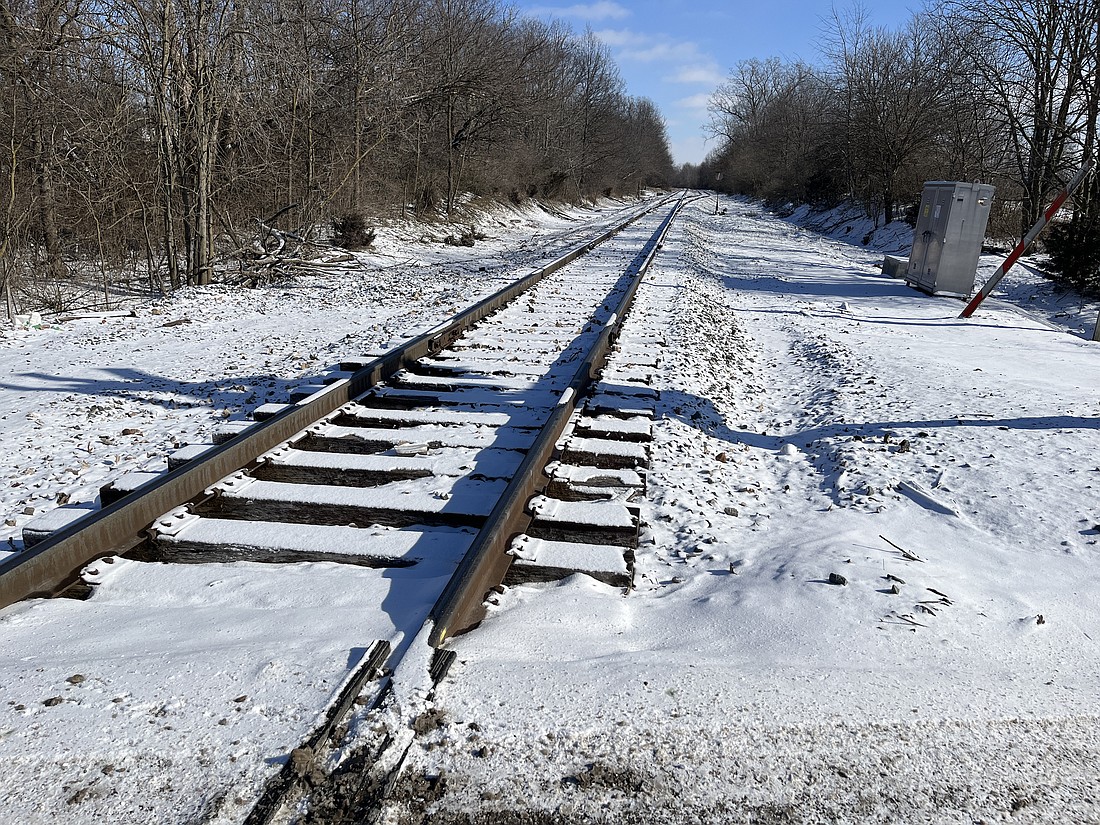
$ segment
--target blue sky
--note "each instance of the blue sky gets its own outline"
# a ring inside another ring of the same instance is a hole
[[[675,162],[700,162],[713,144],[706,144],[702,128],[707,120],[706,104],[709,96],[740,59],[776,57],[817,62],[824,17],[831,16],[832,0],[689,0],[683,4],[656,0],[618,2],[611,0],[571,3],[566,0],[527,1],[515,4],[521,13],[541,18],[558,18],[582,33],[587,25],[610,46],[630,95],[648,97],[658,105],[666,121]],[[870,0],[862,4],[872,24],[892,29],[900,28],[921,5],[920,0]],[[851,0],[837,0],[835,6],[841,11],[851,8]]]

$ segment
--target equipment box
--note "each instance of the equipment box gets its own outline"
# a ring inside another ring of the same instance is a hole
[[[890,255],[886,255],[883,262],[881,270],[883,274],[893,278],[898,278],[905,277],[907,273],[908,263],[908,259]]]
[[[994,192],[992,184],[933,181],[924,185],[905,281],[910,285],[933,295],[968,297],[973,289],[976,270]]]

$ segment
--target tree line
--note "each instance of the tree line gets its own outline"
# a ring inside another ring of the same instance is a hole
[[[668,183],[673,171],[663,120],[651,101],[629,96],[607,48],[590,33],[579,35],[558,22],[523,19],[496,0],[0,0],[0,278],[10,303],[13,283],[28,302],[48,307],[63,302],[67,285],[94,263],[108,279],[128,267],[165,289],[210,282],[226,256],[247,248],[257,226],[281,223],[311,233],[337,219],[359,226],[366,215],[452,215],[469,194],[521,201],[529,197],[576,200]]]
[[[851,197],[878,221],[912,217],[924,180],[980,180],[997,186],[992,231],[1004,237],[1019,236],[1036,221],[1056,193],[1084,162],[1097,157],[1100,94],[1100,4],[1095,0],[929,0],[904,28],[894,31],[870,26],[861,6],[834,12],[825,25],[820,64],[756,58],[739,63],[711,98],[711,130],[719,144],[700,167],[680,170],[699,185],[771,200],[832,204]],[[1082,289],[1100,292],[1100,174],[1093,174],[1074,200],[1069,219],[1058,222],[1044,237],[1052,265],[1062,280]]]

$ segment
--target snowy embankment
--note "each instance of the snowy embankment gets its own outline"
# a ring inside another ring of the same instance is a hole
[[[960,301],[928,297],[878,274],[881,254],[804,231],[741,202],[729,201],[724,216],[695,203],[669,235],[638,301],[667,306],[667,338],[635,591],[628,595],[579,575],[558,584],[509,588],[479,630],[452,641],[459,658],[436,698],[437,728],[419,736],[386,822],[925,822],[1100,821],[1100,475],[1100,347],[993,300],[969,321],[957,320]]]
[[[1042,272],[1047,263],[1044,255],[1027,255],[1013,267],[997,287],[991,300],[1003,301],[1036,319],[1090,340],[1100,315],[1100,300],[1085,298],[1075,291],[1064,288],[1045,277]],[[802,205],[785,218],[790,222],[837,240],[883,253],[907,257],[912,246],[912,227],[900,220],[878,227],[858,208],[848,205],[817,213]],[[998,254],[984,254],[980,257],[975,286],[975,291],[995,272],[1007,255],[1006,250]]]

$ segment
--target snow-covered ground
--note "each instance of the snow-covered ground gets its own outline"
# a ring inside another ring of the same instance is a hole
[[[542,210],[530,203],[525,208],[500,208],[482,215],[477,228],[488,237],[472,248],[443,245],[441,238],[455,230],[450,225],[382,227],[372,250],[332,273],[305,275],[257,290],[217,285],[184,289],[166,299],[134,307],[134,317],[114,315],[47,324],[41,329],[0,329],[0,514],[0,542],[21,550],[20,532],[25,522],[62,502],[94,501],[102,484],[130,470],[164,470],[166,455],[181,445],[208,442],[213,430],[224,421],[243,419],[259,403],[286,401],[291,390],[347,358],[390,348],[411,335],[508,284],[560,250],[577,244],[596,224],[608,224],[633,206],[629,203],[607,202],[600,209]]]
[[[1073,291],[1062,287],[1042,275],[1048,264],[1045,255],[1025,255],[998,285],[994,294],[997,299],[1015,306],[1017,310],[1086,339],[1091,339],[1100,317],[1100,300],[1086,298]],[[787,214],[787,220],[826,236],[878,252],[907,257],[912,245],[912,227],[900,220],[876,227],[858,206],[845,204],[826,211],[813,212],[806,206],[799,207]],[[1007,256],[1007,250],[999,254],[982,254],[976,279],[976,288],[985,283]]]
[[[453,555],[440,554],[432,563],[383,570],[339,565],[202,564],[170,566],[107,558],[90,565],[84,576],[99,583],[93,600],[30,601],[0,611],[0,698],[0,760],[5,766],[0,822],[239,822],[288,753],[316,728],[333,696],[377,639],[395,644],[417,628],[454,565]],[[130,469],[164,469],[164,455],[180,443],[205,441],[214,427],[266,400],[283,401],[290,386],[349,356],[359,356],[427,327],[590,237],[596,229],[637,210],[637,203],[608,203],[599,208],[556,212],[502,209],[479,224],[489,237],[472,249],[421,242],[407,227],[385,234],[374,252],[327,276],[309,275],[261,289],[214,287],[187,290],[155,305],[137,307],[134,316],[69,321],[41,329],[7,331],[0,341],[0,440],[5,458],[0,484],[6,535],[16,551],[21,525],[65,499],[92,501],[100,484]]]
[[[459,658],[435,697],[434,729],[421,724],[387,821],[498,822],[1100,821],[1100,607],[1100,350],[1049,293],[1030,300],[1019,271],[1006,278],[1007,300],[990,300],[970,322],[956,320],[961,302],[924,296],[878,274],[881,252],[819,235],[734,199],[718,217],[706,200],[690,206],[668,236],[638,300],[662,321],[667,339],[635,591],[628,595],[579,575],[558,584],[509,588],[480,629],[452,641]],[[274,601],[254,587],[252,565],[189,568],[195,580],[166,593],[133,564],[90,604],[21,605],[0,613],[5,650],[0,746],[6,781],[0,821],[133,822],[232,821],[245,807],[207,791],[285,730],[308,727],[309,714],[288,718],[280,696],[326,697],[359,645],[382,634],[346,619],[368,577],[330,564]],[[474,250],[418,243],[395,231],[356,269],[255,290],[195,288],[124,317],[70,322],[48,329],[5,332],[0,340],[0,507],[16,548],[20,526],[64,495],[83,501],[122,470],[157,467],[175,444],[203,441],[213,427],[339,361],[389,343],[498,287],[564,243],[568,234],[617,210],[501,213]],[[209,619],[181,649],[173,610],[194,599],[209,606]],[[333,629],[330,649],[298,649],[288,616]],[[398,704],[383,721],[399,727],[424,708]],[[199,717],[183,712],[196,692],[209,700]],[[170,750],[184,734],[197,744],[193,751]],[[231,638],[215,618],[233,609]]]
[[[923,295],[878,274],[881,254],[811,233],[732,200],[721,217],[697,203],[670,234],[639,300],[669,304],[661,394],[635,591],[628,595],[579,575],[558,584],[510,588],[480,630],[452,641],[459,660],[435,701],[438,728],[417,740],[399,799],[386,810],[389,822],[849,822],[1100,821],[1100,464],[1100,347],[994,300],[968,322],[956,319],[962,302]]]

